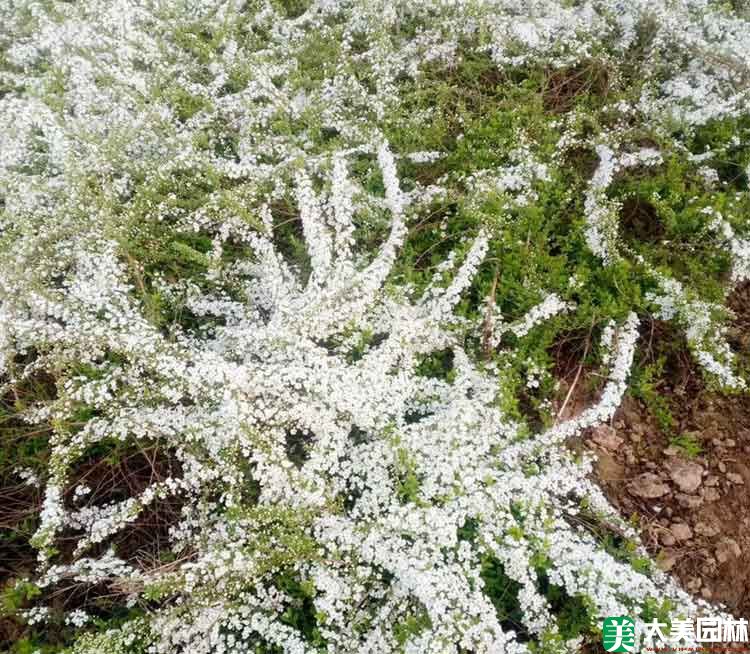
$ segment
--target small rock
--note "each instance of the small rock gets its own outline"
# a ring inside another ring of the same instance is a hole
[[[727,447],[732,448],[736,446],[736,442],[734,439],[728,438],[724,440],[724,445]]]
[[[735,484],[742,485],[744,484],[744,480],[742,476],[740,474],[736,473],[731,473],[731,472],[726,474],[727,479],[731,482]]]
[[[623,442],[623,439],[617,435],[615,429],[606,424],[604,425],[600,425],[593,429],[591,438],[599,446],[611,451],[615,451],[620,448]]]
[[[691,493],[697,490],[701,483],[702,479],[703,468],[699,464],[691,462],[676,461],[671,466],[669,473],[672,480],[684,493]]]
[[[596,467],[597,473],[600,479],[606,482],[618,482],[624,479],[624,469],[615,459],[612,455],[605,451],[599,451],[597,455]]]
[[[676,456],[680,454],[680,449],[672,445],[669,446],[663,450],[663,453],[667,456]]]
[[[701,589],[701,595],[707,600],[712,598],[712,592],[709,587],[705,587]]]
[[[720,499],[721,495],[718,489],[714,488],[707,488],[703,495],[703,499],[707,502],[714,502]]]
[[[669,487],[661,481],[657,475],[652,473],[643,473],[630,482],[628,489],[631,494],[644,498],[656,498],[664,496],[670,492]]]
[[[711,524],[701,522],[695,525],[695,530],[698,534],[706,537],[710,537],[714,536],[719,533],[719,530]]]
[[[740,557],[742,553],[741,549],[736,541],[730,538],[725,538],[717,545],[715,553],[717,561],[720,563],[724,563],[732,558],[736,558]]]
[[[665,549],[660,552],[657,558],[657,566],[662,570],[666,572],[673,568],[677,560],[677,553],[673,550]]]
[[[682,493],[678,493],[674,495],[678,502],[682,507],[687,508],[694,509],[700,507],[704,500],[700,497],[688,495]]]
[[[700,588],[702,584],[702,580],[699,578],[694,578],[687,582],[686,587],[692,592],[697,592]]]
[[[663,532],[660,537],[662,544],[668,547],[674,545],[676,542],[676,540],[672,534],[668,532]]]
[[[723,462],[719,462],[718,464],[718,468],[721,473],[725,473],[726,471],[726,466]]]
[[[710,475],[704,480],[704,484],[709,487],[714,487],[719,485],[719,477],[715,475]]]
[[[674,537],[678,540],[686,540],[692,537],[692,531],[688,525],[684,523],[674,523],[671,527],[671,532]]]

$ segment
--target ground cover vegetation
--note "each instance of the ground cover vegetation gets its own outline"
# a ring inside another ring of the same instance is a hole
[[[330,0],[11,0],[0,4],[0,568],[5,579],[0,634],[7,651],[20,653],[500,653],[584,651],[597,641],[603,615],[669,621],[711,609],[653,563],[637,534],[592,480],[593,457],[570,446],[571,439],[612,418],[626,392],[646,402],[676,447],[697,457],[699,442],[673,430],[671,411],[654,382],[660,362],[634,358],[655,319],[679,333],[705,385],[723,395],[747,393],[749,356],[726,332],[734,314],[725,300],[750,277],[750,11],[739,2],[678,1]],[[586,390],[586,405],[572,412],[574,388]]]

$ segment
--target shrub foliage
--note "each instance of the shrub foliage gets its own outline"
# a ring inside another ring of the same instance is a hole
[[[678,325],[706,379],[719,388],[743,393],[747,375],[724,338],[726,293],[750,276],[750,98],[750,21],[738,8],[704,0],[577,3],[563,1],[241,0],[17,0],[0,6],[0,376],[3,488],[17,505],[0,524],[0,551],[12,554],[3,607],[11,651],[155,653],[472,653],[577,651],[598,632],[603,616],[631,615],[639,622],[694,614],[696,603],[648,560],[634,533],[590,480],[591,461],[568,450],[567,440],[612,416],[628,386],[641,321],[651,315]],[[555,357],[561,343],[574,344],[575,365],[591,370],[588,407],[564,420]],[[659,405],[646,370],[637,376],[639,393]]]

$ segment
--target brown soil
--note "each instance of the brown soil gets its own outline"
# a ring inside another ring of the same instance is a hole
[[[644,332],[639,353],[641,367],[661,360],[661,372],[651,381],[655,394],[626,397],[611,423],[590,431],[585,437],[586,444],[597,454],[597,474],[603,490],[625,518],[634,518],[640,526],[643,542],[662,569],[670,571],[685,589],[702,598],[725,605],[730,612],[741,617],[750,615],[750,393],[727,395],[708,390],[678,334],[667,325],[655,322]],[[736,290],[729,302],[736,316],[728,338],[742,360],[750,353],[750,283]],[[664,407],[672,422],[664,418]]]
[[[78,484],[87,484],[92,490],[80,504],[101,506],[140,495],[149,485],[164,481],[167,476],[181,476],[179,463],[169,451],[154,445],[136,450],[118,450],[111,456],[95,456],[81,462],[72,472],[64,497],[69,510],[77,506],[72,492]],[[25,484],[7,484],[0,494],[0,591],[13,585],[16,579],[31,575],[37,566],[37,551],[29,545],[29,539],[36,529],[38,513],[41,509],[41,490]],[[169,552],[169,529],[179,521],[183,501],[181,497],[170,497],[157,499],[144,509],[128,528],[117,533],[103,543],[92,546],[91,552],[95,554],[113,545],[118,555],[138,568],[146,570],[170,565],[171,559],[164,559],[164,554]],[[64,578],[59,583],[45,589],[39,599],[51,608],[54,616],[76,608],[84,608],[96,617],[109,618],[122,604],[123,596],[134,589],[120,584],[88,584]],[[10,651],[12,645],[30,634],[30,628],[14,614],[3,615],[0,610],[0,652]],[[55,545],[59,553],[56,562],[69,562],[81,534],[70,528],[56,539]],[[53,621],[46,627],[45,638],[52,644],[65,645],[69,631],[60,623]]]
[[[634,241],[656,242],[663,238],[665,231],[664,226],[652,204],[637,197],[629,197],[624,200],[620,211],[622,232],[625,238]]]
[[[606,96],[609,90],[610,82],[606,68],[593,61],[572,67],[550,71],[543,90],[542,99],[545,110],[555,113],[563,113],[572,109],[578,97],[585,94],[591,94],[602,97]]]
[[[590,444],[600,452],[597,470],[604,490],[625,517],[637,515],[645,544],[662,568],[671,571],[686,589],[707,599],[725,604],[729,610],[740,616],[750,615],[750,467],[747,463],[750,447],[750,398],[729,398],[706,394],[687,405],[680,423],[699,440],[703,452],[691,458],[661,433],[649,411],[640,401],[628,398],[615,417],[614,432],[624,442],[615,451],[599,444],[594,439],[602,440],[599,432],[592,433]],[[686,471],[699,474],[700,483],[694,491],[687,492],[679,487],[688,477]],[[663,495],[651,497],[662,490],[662,486],[667,489]]]

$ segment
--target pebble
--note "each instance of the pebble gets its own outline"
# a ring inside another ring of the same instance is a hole
[[[727,473],[726,476],[729,481],[735,484],[742,485],[744,484],[744,480],[742,476],[740,474],[736,473]]]
[[[657,498],[668,494],[670,491],[669,487],[654,473],[643,473],[630,482],[628,489],[631,494],[645,498]]]
[[[669,473],[672,480],[684,493],[692,493],[696,491],[701,484],[703,472],[703,468],[699,464],[690,462],[676,461],[671,466]]]
[[[682,493],[678,493],[674,496],[680,505],[686,508],[694,509],[700,507],[704,500],[700,497],[688,495]]]
[[[730,538],[725,538],[716,548],[716,553],[715,551],[716,558],[719,563],[724,563],[731,558],[736,558],[740,557],[742,553],[741,549],[736,541]]]
[[[673,568],[677,560],[677,553],[672,550],[665,549],[660,552],[657,558],[657,565],[660,569],[664,571],[668,571]]]
[[[719,490],[715,488],[707,488],[703,495],[703,499],[707,502],[713,502],[718,501],[721,497]]]
[[[694,578],[688,581],[686,585],[688,589],[692,592],[697,592],[700,588],[702,584],[702,580],[699,578]]]
[[[710,524],[701,522],[695,525],[695,530],[698,534],[706,537],[710,537],[714,536],[719,533],[719,529]]]
[[[686,540],[692,537],[693,534],[691,528],[687,524],[683,523],[674,523],[671,528],[671,532],[674,537],[678,540]]]
[[[608,425],[604,424],[598,426],[592,430],[591,439],[599,446],[611,451],[616,451],[623,445],[623,439],[617,435],[616,430]]]

